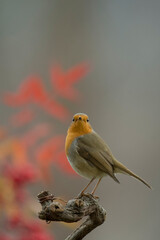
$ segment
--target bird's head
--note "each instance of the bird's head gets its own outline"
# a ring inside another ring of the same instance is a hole
[[[80,135],[84,134],[89,133],[92,131],[92,128],[89,122],[89,119],[87,115],[83,113],[78,113],[74,115],[72,121],[72,122],[68,130],[68,132],[70,132],[79,133]]]

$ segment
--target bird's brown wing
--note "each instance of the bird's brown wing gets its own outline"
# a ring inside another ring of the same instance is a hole
[[[110,150],[103,140],[95,133],[93,132],[90,134],[88,134],[78,137],[76,141],[77,149],[79,155],[85,159],[89,163],[98,168],[102,171],[106,173],[112,177],[116,182],[120,182],[119,181],[114,174],[114,167],[113,160],[113,156]]]

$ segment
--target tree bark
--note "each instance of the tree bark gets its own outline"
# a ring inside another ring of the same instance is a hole
[[[38,215],[39,219],[46,220],[47,223],[50,223],[52,221],[61,221],[65,222],[70,223],[76,222],[80,220],[84,217],[87,216],[87,218],[78,228],[74,230],[74,232],[69,235],[65,240],[80,240],[84,238],[87,234],[100,225],[105,221],[106,217],[106,211],[103,207],[99,205],[98,200],[97,198],[93,197],[93,195],[89,194],[85,194],[77,198],[72,199],[67,202],[66,202],[62,199],[55,197],[47,191],[44,191],[37,195],[39,202],[40,202],[42,206],[42,210]]]

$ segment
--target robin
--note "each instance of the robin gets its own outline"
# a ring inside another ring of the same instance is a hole
[[[119,182],[115,174],[120,173],[127,174],[139,180],[143,183],[150,188],[152,187],[141,178],[128,169],[123,164],[116,160],[111,151],[107,145],[104,141],[92,128],[89,122],[89,119],[87,115],[82,113],[78,113],[74,115],[71,125],[68,130],[66,138],[65,146],[65,150],[67,158],[70,164],[75,171],[80,175],[86,178],[90,179],[90,181],[80,194],[81,196],[88,187],[93,181],[93,180],[98,179],[98,181],[93,190],[91,194],[95,195],[94,194],[100,182],[103,177],[108,175],[114,179],[118,184]]]

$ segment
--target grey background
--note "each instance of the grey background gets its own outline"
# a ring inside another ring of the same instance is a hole
[[[118,175],[121,185],[116,184],[111,178],[104,178],[98,189],[97,193],[100,197],[101,203],[107,211],[107,221],[101,226],[88,235],[85,239],[142,240],[159,239],[160,231],[160,209],[159,205],[160,199],[160,160],[159,156],[160,142],[160,129],[159,125],[160,119],[160,1],[139,0],[135,1],[120,0],[78,1],[45,0],[22,1],[0,0],[0,92],[16,90],[20,83],[28,76],[33,73],[38,73],[49,86],[49,69],[53,62],[61,63],[65,70],[83,61],[89,62],[92,67],[91,73],[78,86],[83,96],[79,104],[68,104],[73,114],[77,112],[84,112],[89,115],[92,126],[107,142],[115,156],[132,170],[150,183],[153,187],[152,192],[139,182],[127,176]],[[53,169],[54,183],[51,187],[57,194],[66,196],[70,198],[76,195],[88,181],[84,179],[66,175],[56,169]],[[58,223],[50,225],[50,229],[53,229],[56,239],[64,239],[72,230]],[[2,125],[11,112],[1,104],[0,112]],[[69,123],[58,129],[65,134]]]

